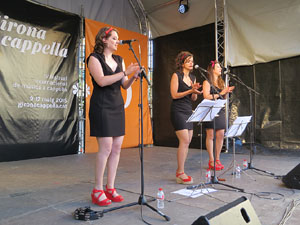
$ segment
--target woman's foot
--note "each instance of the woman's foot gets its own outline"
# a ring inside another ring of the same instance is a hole
[[[221,170],[225,169],[224,168],[224,165],[219,161],[221,160],[216,160],[216,164],[220,166]]]
[[[209,168],[209,169],[213,170],[214,168],[214,161],[213,160],[209,160],[208,164]],[[217,163],[216,164],[216,168],[215,169],[216,171],[220,171],[221,170],[221,166]]]
[[[111,200],[108,199],[105,194],[103,190],[99,190],[94,188],[91,194],[92,201],[93,203],[98,205],[101,206],[107,206],[111,204]]]
[[[178,173],[176,171],[176,182],[179,184],[192,184],[193,182],[193,178],[191,176],[187,176],[184,172]]]
[[[109,189],[107,188],[107,184],[106,186],[106,190],[104,191],[108,199],[109,199],[113,202],[122,202],[124,199],[122,195],[120,195],[117,193],[115,188]]]

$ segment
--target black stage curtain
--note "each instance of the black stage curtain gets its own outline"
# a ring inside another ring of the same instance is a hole
[[[80,28],[80,16],[52,9],[30,1],[9,0],[0,6],[0,85],[1,89],[0,96],[0,161],[18,160],[31,158],[62,155],[78,152],[78,142],[77,125],[78,119],[76,91],[79,91],[76,86],[78,79],[78,63],[77,63]]]
[[[298,85],[299,81],[298,77],[300,73],[300,56],[276,61],[248,66],[243,66],[230,68],[231,72],[239,76],[244,83],[257,91],[259,95],[252,94],[253,117],[255,125],[254,133],[255,143],[263,147],[278,149],[300,149],[300,130],[299,121],[300,102]],[[175,58],[178,53],[183,50],[190,51],[194,56],[194,63],[205,69],[210,61],[215,59],[214,23],[205,26],[184,31],[161,37],[154,39],[154,60],[153,83],[153,132],[155,145],[177,147],[178,143],[170,119],[170,111],[171,99],[169,87],[171,76],[175,69]],[[236,88],[230,98],[230,123],[238,116],[245,116],[250,115],[250,98],[249,91],[243,86],[230,78],[230,85],[235,85]],[[205,147],[205,131],[201,131],[201,125],[194,123],[194,132],[191,147]],[[249,125],[241,138],[244,142],[249,143],[250,139],[250,128]],[[198,71],[194,71],[198,82],[202,83],[203,79]],[[194,109],[203,99],[201,95],[193,105]]]
[[[156,145],[176,147],[179,145],[170,120],[170,108],[172,100],[170,94],[170,82],[171,76],[175,71],[175,58],[180,51],[190,51],[194,56],[194,63],[205,69],[211,60],[215,60],[214,24],[210,24],[199,28],[195,28],[185,31],[157,38],[153,40],[154,52],[153,50],[154,58],[153,83],[153,126],[154,144]],[[201,126],[194,123],[194,137],[191,146],[194,147],[199,147],[200,139],[197,134],[201,134]],[[195,74],[198,82],[203,83],[203,79],[198,71],[194,71],[194,76]],[[198,100],[192,104],[194,109],[203,99],[202,96],[199,96]]]
[[[273,61],[273,62],[257,64],[252,66],[245,66],[232,68],[232,72],[240,77],[245,84],[257,91],[259,95],[252,94],[252,104],[254,111],[255,128],[254,131],[255,142],[265,147],[276,149],[283,149],[296,150],[300,149],[300,123],[299,119],[300,101],[299,97],[300,91],[297,87],[299,82],[300,66],[300,56],[290,58]],[[236,86],[232,100],[231,109],[237,109],[237,115],[250,115],[250,93],[246,88],[233,80],[230,82]],[[248,127],[242,138],[247,142],[249,141],[250,132]]]

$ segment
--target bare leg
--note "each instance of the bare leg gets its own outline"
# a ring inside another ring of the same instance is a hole
[[[121,150],[121,146],[123,141],[124,136],[120,136],[118,137],[113,137],[113,141],[112,146],[111,153],[109,156],[107,163],[108,172],[107,173],[107,188],[110,189],[114,188],[114,184],[117,170],[120,157]],[[118,194],[115,192],[114,191],[113,197],[117,196]]]
[[[216,130],[216,160],[220,160],[220,154],[222,149],[224,138],[224,129],[220,130]]]
[[[112,137],[97,137],[98,147],[98,151],[96,154],[96,159],[95,178],[95,189],[99,190],[103,190],[103,178],[106,165],[108,158],[111,152],[113,139]],[[99,200],[103,200],[106,198],[105,194],[102,194]],[[96,196],[100,194],[98,193],[94,195]]]
[[[214,161],[213,145],[213,138],[214,134],[213,133],[213,129],[206,129],[206,148],[208,152],[209,157],[209,161]]]
[[[176,131],[176,134],[179,141],[179,145],[177,153],[177,165],[178,165],[177,169],[177,173],[184,173],[184,167],[188,152],[189,145],[192,137],[193,131],[194,130],[189,130],[186,129],[182,130]],[[189,177],[185,174],[184,174],[180,176],[182,179],[186,179]]]

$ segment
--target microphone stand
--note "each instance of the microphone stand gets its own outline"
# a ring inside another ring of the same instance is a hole
[[[256,147],[254,143],[254,121],[252,118],[251,122],[250,131],[250,161],[248,164],[248,168],[242,170],[246,170],[251,169],[265,173],[270,175],[275,176],[275,174],[271,172],[253,167],[252,163],[253,159],[253,155],[255,151],[256,153]],[[233,79],[243,86],[248,90],[250,102],[250,114],[253,118],[253,108],[252,97],[252,93],[257,94],[255,95],[260,95],[259,93],[250,87],[245,84],[238,76],[228,71],[227,74]]]
[[[214,162],[214,172],[212,177],[211,175],[211,181],[208,183],[206,184],[219,184],[230,188],[235,189],[241,192],[244,192],[244,189],[238,188],[228,184],[220,183],[216,175],[216,137],[215,120],[215,116],[213,119],[213,144]],[[204,71],[208,72],[199,66],[198,68],[200,72],[200,73],[205,80],[208,81],[208,82],[213,89],[213,100],[215,100],[214,97],[214,93],[218,94],[221,99],[225,99],[220,95],[220,93],[207,77],[205,75],[203,72]],[[193,185],[195,186],[187,187],[187,189],[192,189],[200,186],[198,185]]]
[[[143,79],[144,77],[150,86],[150,82],[147,77],[143,68],[134,51],[130,41],[129,46],[129,50],[131,50],[140,68],[141,72],[139,75],[140,77],[140,101],[139,105],[140,109],[140,135],[139,142],[141,166],[141,193],[137,202],[130,203],[126,205],[122,206],[119,207],[121,208],[128,207],[136,205],[146,206],[157,213],[161,216],[165,218],[165,220],[170,221],[170,217],[169,217],[160,211],[148,204],[144,194],[144,169],[143,152],[144,148],[143,137],[143,91],[142,93],[143,87]],[[142,218],[145,223],[147,223],[143,218]],[[150,201],[154,201],[156,199],[154,199]]]

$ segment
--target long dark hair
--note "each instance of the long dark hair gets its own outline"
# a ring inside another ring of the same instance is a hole
[[[187,51],[181,51],[177,56],[175,60],[176,68],[177,71],[182,72],[183,68],[182,70],[182,66],[187,58],[192,57],[193,57],[193,54]]]
[[[104,27],[100,29],[95,38],[95,41],[94,52],[102,54],[104,50],[105,46],[105,43],[103,43],[103,38],[109,38],[111,35],[112,31],[118,32],[115,28],[109,27]]]
[[[217,83],[214,83],[213,76],[213,71],[216,65],[217,64],[221,65],[220,64],[219,62],[215,60],[216,61],[211,61],[208,66],[207,68],[208,74],[208,78],[213,85],[218,87],[218,88],[222,89],[226,86],[225,85],[224,81],[221,76],[218,76]]]

